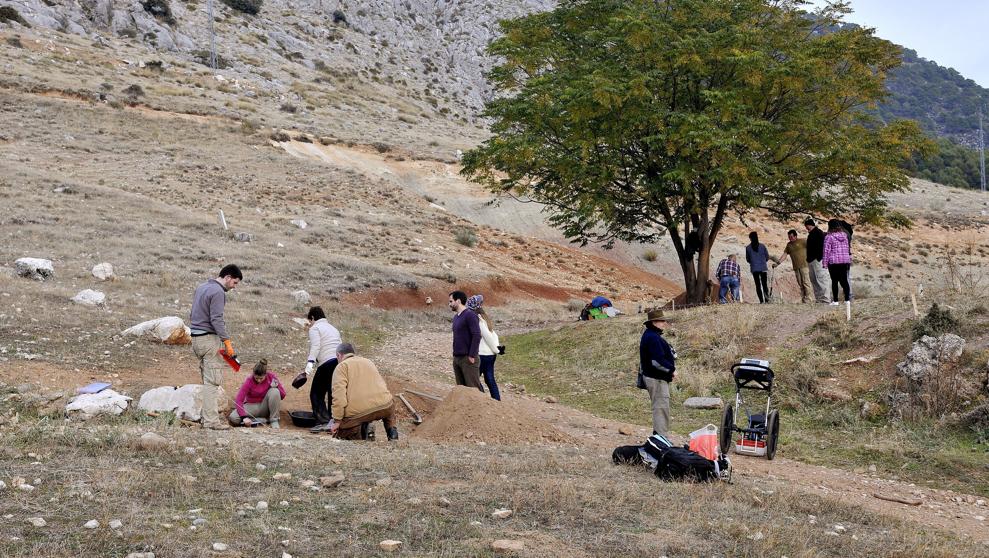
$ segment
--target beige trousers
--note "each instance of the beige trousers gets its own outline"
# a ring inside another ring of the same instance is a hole
[[[825,303],[830,302],[829,296],[830,286],[830,281],[828,273],[823,267],[820,260],[816,260],[812,262],[808,262],[809,277],[813,288],[815,301],[819,303]]]
[[[794,268],[794,272],[801,295],[801,302],[804,303],[812,302],[811,293],[811,283],[808,266],[798,268]]]
[[[648,377],[644,377],[644,381],[651,400],[652,409],[653,431],[664,436],[667,436],[670,419],[670,391],[668,382]]]
[[[205,387],[203,395],[202,424],[207,427],[221,424],[218,410],[218,389],[222,384],[223,367],[225,363],[218,353],[222,345],[220,338],[213,334],[192,337],[192,350],[199,360],[202,383]]]
[[[270,422],[279,421],[279,417],[281,400],[281,395],[277,387],[271,387],[267,392],[264,399],[258,403],[245,403],[244,408],[248,418],[262,418]],[[242,418],[235,407],[228,416],[229,423],[234,426],[240,426]]]

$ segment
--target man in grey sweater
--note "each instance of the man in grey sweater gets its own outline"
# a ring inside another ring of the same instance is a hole
[[[222,349],[227,356],[231,357],[235,354],[224,322],[225,293],[236,287],[243,278],[242,273],[236,265],[230,264],[221,269],[218,278],[210,280],[198,286],[194,294],[190,319],[193,352],[199,360],[203,387],[202,425],[215,430],[225,430],[231,428],[226,422],[220,420],[218,412],[218,389],[222,384],[222,376],[224,363],[218,353]]]

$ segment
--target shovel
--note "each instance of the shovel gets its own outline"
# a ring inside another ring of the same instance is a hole
[[[398,395],[399,398],[412,415],[414,424],[417,425],[422,424],[423,420],[422,418],[413,407],[407,400],[403,393]]]

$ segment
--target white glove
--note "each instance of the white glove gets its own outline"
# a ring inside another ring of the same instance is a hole
[[[314,367],[314,363],[310,361],[311,362],[307,362],[305,370],[305,373],[308,377],[308,375],[312,374]]]

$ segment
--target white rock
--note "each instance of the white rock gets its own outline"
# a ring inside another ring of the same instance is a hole
[[[281,558],[293,558],[292,555],[286,552],[283,552]]]
[[[393,552],[399,549],[402,545],[402,541],[392,540],[384,540],[379,543],[380,549],[386,552]]]
[[[297,290],[292,293],[296,303],[300,306],[308,306],[311,302],[311,296],[307,291],[303,290]]]
[[[155,558],[155,554],[152,552],[134,552],[136,553],[131,553],[126,556],[126,558]]]
[[[7,488],[7,484],[3,481],[0,481],[0,490],[4,490]]]
[[[305,221],[301,219],[296,219],[291,221],[291,223],[300,229],[305,229],[308,227],[308,223]]]
[[[261,463],[257,463],[255,467],[257,471],[262,471],[266,470],[267,466]]]
[[[89,529],[95,529],[99,527],[100,523],[96,520],[95,519],[87,522],[83,525],[84,528]]]
[[[137,447],[144,450],[155,450],[167,447],[169,443],[166,438],[153,432],[146,432],[137,440]]]
[[[202,418],[204,384],[188,384],[178,388],[167,386],[152,389],[142,394],[137,405],[140,410],[158,412],[174,412],[178,418],[194,421],[198,421]],[[218,404],[226,400],[224,391],[220,387],[217,399]]]
[[[48,526],[46,520],[40,517],[31,517],[25,520],[34,527],[40,528]]]
[[[256,511],[260,512],[264,512],[268,510],[269,507],[268,502],[264,501],[258,501],[255,507]]]
[[[65,409],[67,414],[71,417],[77,417],[85,420],[101,415],[120,415],[126,410],[131,398],[118,393],[110,388],[94,394],[80,394],[70,399]]]
[[[517,540],[508,540],[502,539],[493,541],[491,545],[492,550],[496,553],[503,553],[522,552],[524,549],[524,545],[523,541]]]
[[[106,295],[102,292],[89,289],[85,289],[76,294],[71,300],[76,303],[87,306],[100,306],[105,304],[106,300]]]
[[[169,316],[143,322],[122,331],[121,336],[131,336],[146,337],[165,344],[176,345],[191,343],[191,332],[182,319],[174,316]]]
[[[122,528],[122,523],[120,520],[116,519],[115,520],[111,520],[108,525],[112,529],[116,530]]]
[[[22,484],[17,485],[17,489],[26,492],[32,492],[36,489],[35,488],[34,486],[26,483],[22,483]]]
[[[221,552],[225,552],[229,547],[227,544],[223,543],[215,542],[217,543],[213,543],[212,547],[214,551]]]
[[[683,405],[685,408],[704,409],[721,409],[724,403],[720,397],[691,397],[684,401]]]
[[[54,269],[51,260],[39,258],[21,258],[15,261],[15,271],[19,276],[31,278],[36,280],[43,281],[54,277]]]
[[[513,515],[513,510],[505,508],[501,509],[497,509],[491,514],[493,518],[498,519],[507,519]]]
[[[255,237],[251,234],[246,232],[238,232],[234,234],[234,239],[239,242],[249,243],[253,241]]]
[[[92,275],[96,278],[102,281],[112,281],[115,277],[113,265],[104,262],[96,265],[92,269]]]

